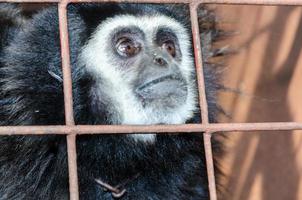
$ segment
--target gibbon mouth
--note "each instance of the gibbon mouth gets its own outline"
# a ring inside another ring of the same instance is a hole
[[[136,90],[137,92],[145,90],[145,89],[154,85],[162,82],[171,80],[172,81],[177,81],[184,82],[184,80],[178,75],[174,75],[170,74],[172,75],[163,76],[159,78],[153,80],[143,84],[144,85],[139,86]]]
[[[159,78],[154,79],[154,80],[147,82],[136,88],[135,92],[138,96],[138,97],[144,101],[145,104],[147,100],[151,101],[164,100],[164,99],[169,100],[175,102],[175,101],[179,101],[182,99],[186,99],[187,93],[187,85],[183,78],[180,77],[182,76],[176,75],[166,75],[168,76],[163,76]]]

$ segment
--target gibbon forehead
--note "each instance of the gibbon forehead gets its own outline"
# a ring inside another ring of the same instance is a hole
[[[138,16],[128,15],[119,15],[107,19],[98,26],[87,43],[82,50],[80,58],[83,65],[86,69],[96,80],[97,88],[99,88],[99,96],[105,96],[110,99],[114,108],[117,113],[111,121],[117,124],[179,124],[184,123],[193,116],[196,106],[196,90],[193,72],[194,72],[194,65],[193,58],[191,54],[191,42],[187,28],[179,22],[165,15]],[[154,141],[155,134],[141,135],[132,135],[135,139],[145,141]]]

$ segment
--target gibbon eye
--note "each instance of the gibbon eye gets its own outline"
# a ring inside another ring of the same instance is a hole
[[[169,40],[170,41],[166,41],[162,44],[162,48],[166,50],[167,50],[168,53],[173,57],[177,56],[176,55],[176,51],[174,42]]]
[[[134,41],[129,38],[123,37],[118,40],[116,46],[117,51],[119,54],[120,55],[126,57],[130,57],[134,56],[140,52],[141,47],[139,43],[135,43]]]

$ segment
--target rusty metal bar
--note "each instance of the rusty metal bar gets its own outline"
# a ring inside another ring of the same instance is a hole
[[[178,3],[185,3],[187,4],[192,2],[192,0],[68,0],[72,3],[76,3],[93,2],[98,2],[103,3],[108,2],[125,3],[159,3],[164,4],[171,3],[169,4]]]
[[[73,109],[72,88],[72,82],[71,71],[70,62],[69,41],[68,31],[67,18],[67,11],[66,6],[67,6],[66,2],[63,1],[63,2],[59,4],[59,20],[60,32],[61,52],[62,62],[63,82],[64,88],[65,118],[65,123],[68,125],[74,125]]]
[[[117,2],[122,3],[120,2],[135,3],[179,3],[198,4],[206,3],[209,4],[211,3],[216,4],[240,4],[261,5],[302,5],[302,4],[301,0],[71,0],[69,1],[73,3],[92,2]]]
[[[208,179],[208,183],[210,198],[210,200],[217,200],[217,196],[215,180],[215,175],[213,159],[212,146],[211,142],[211,138],[212,134],[208,132],[205,132],[203,135],[204,140],[204,144],[206,163]]]
[[[194,51],[195,58],[196,74],[198,87],[199,101],[199,105],[201,113],[202,124],[206,125],[209,124],[208,108],[205,88],[205,83],[203,65],[200,36],[198,18],[197,12],[199,4],[195,2],[190,4],[190,12],[191,22],[192,36]],[[217,200],[217,195],[215,181],[214,167],[212,151],[211,140],[211,134],[209,134],[206,131],[203,135],[206,164],[207,170],[208,180],[209,196],[210,200]]]
[[[73,111],[72,85],[72,80],[70,60],[69,43],[68,29],[67,12],[67,7],[68,1],[61,1],[58,6],[59,27],[60,31],[61,53],[62,61],[63,83],[64,87],[65,119],[65,124],[71,126],[75,124],[74,120]],[[79,200],[78,174],[77,173],[77,164],[76,141],[76,136],[72,130],[67,134],[67,147],[68,161],[69,183],[69,191],[71,200]]]
[[[76,142],[76,135],[72,135],[71,134],[67,135],[67,145],[68,163],[69,182],[69,188],[70,200],[79,200],[79,189],[78,182],[77,163]]]
[[[196,72],[198,88],[199,100],[199,104],[201,112],[202,123],[205,124],[209,124],[208,109],[206,95],[203,68],[202,57],[201,46],[199,29],[198,20],[197,10],[199,5],[195,3],[191,3],[193,4],[190,4],[190,12],[191,22],[192,36],[194,47],[195,60]]]
[[[132,3],[189,3],[200,4],[204,3],[211,4],[236,4],[257,5],[302,5],[302,1],[300,0],[70,0],[64,2],[73,3],[95,2],[115,2],[119,3],[123,2]],[[27,2],[38,3],[58,3],[64,0],[0,0],[0,2],[8,2],[23,3]]]
[[[15,3],[58,3],[61,1],[59,0],[0,0],[0,2]]]
[[[126,133],[124,134],[135,133],[150,133],[154,132],[159,133],[169,133],[178,132],[176,133],[185,132],[209,132],[213,133],[220,132],[243,131],[274,131],[297,130],[302,130],[302,123],[290,122],[275,122],[271,123],[228,123],[202,124],[194,124],[172,125],[105,125],[83,125],[67,126],[63,125],[59,126],[0,126],[0,135],[41,135],[52,134],[65,135],[70,133],[79,135],[86,134],[119,134]]]
[[[193,0],[193,1],[201,3],[205,3],[222,4],[237,4],[254,5],[302,5],[302,1],[300,0]]]

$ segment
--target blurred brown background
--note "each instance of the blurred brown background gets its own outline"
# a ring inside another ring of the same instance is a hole
[[[224,41],[217,43],[217,47],[227,45],[232,48],[238,50],[237,54],[227,58],[223,81],[225,86],[241,92],[220,92],[219,102],[226,111],[231,114],[231,118],[221,115],[219,122],[268,122],[291,121],[302,122],[302,11],[302,7],[286,6],[279,7],[259,6],[222,6],[213,6],[220,19],[220,26],[226,30],[236,30],[237,34]],[[219,198],[225,200],[295,200],[302,199],[302,131],[271,132],[235,133],[227,133],[228,138],[225,142],[226,146],[226,155],[223,161],[223,170],[226,174],[224,184],[228,193]]]

